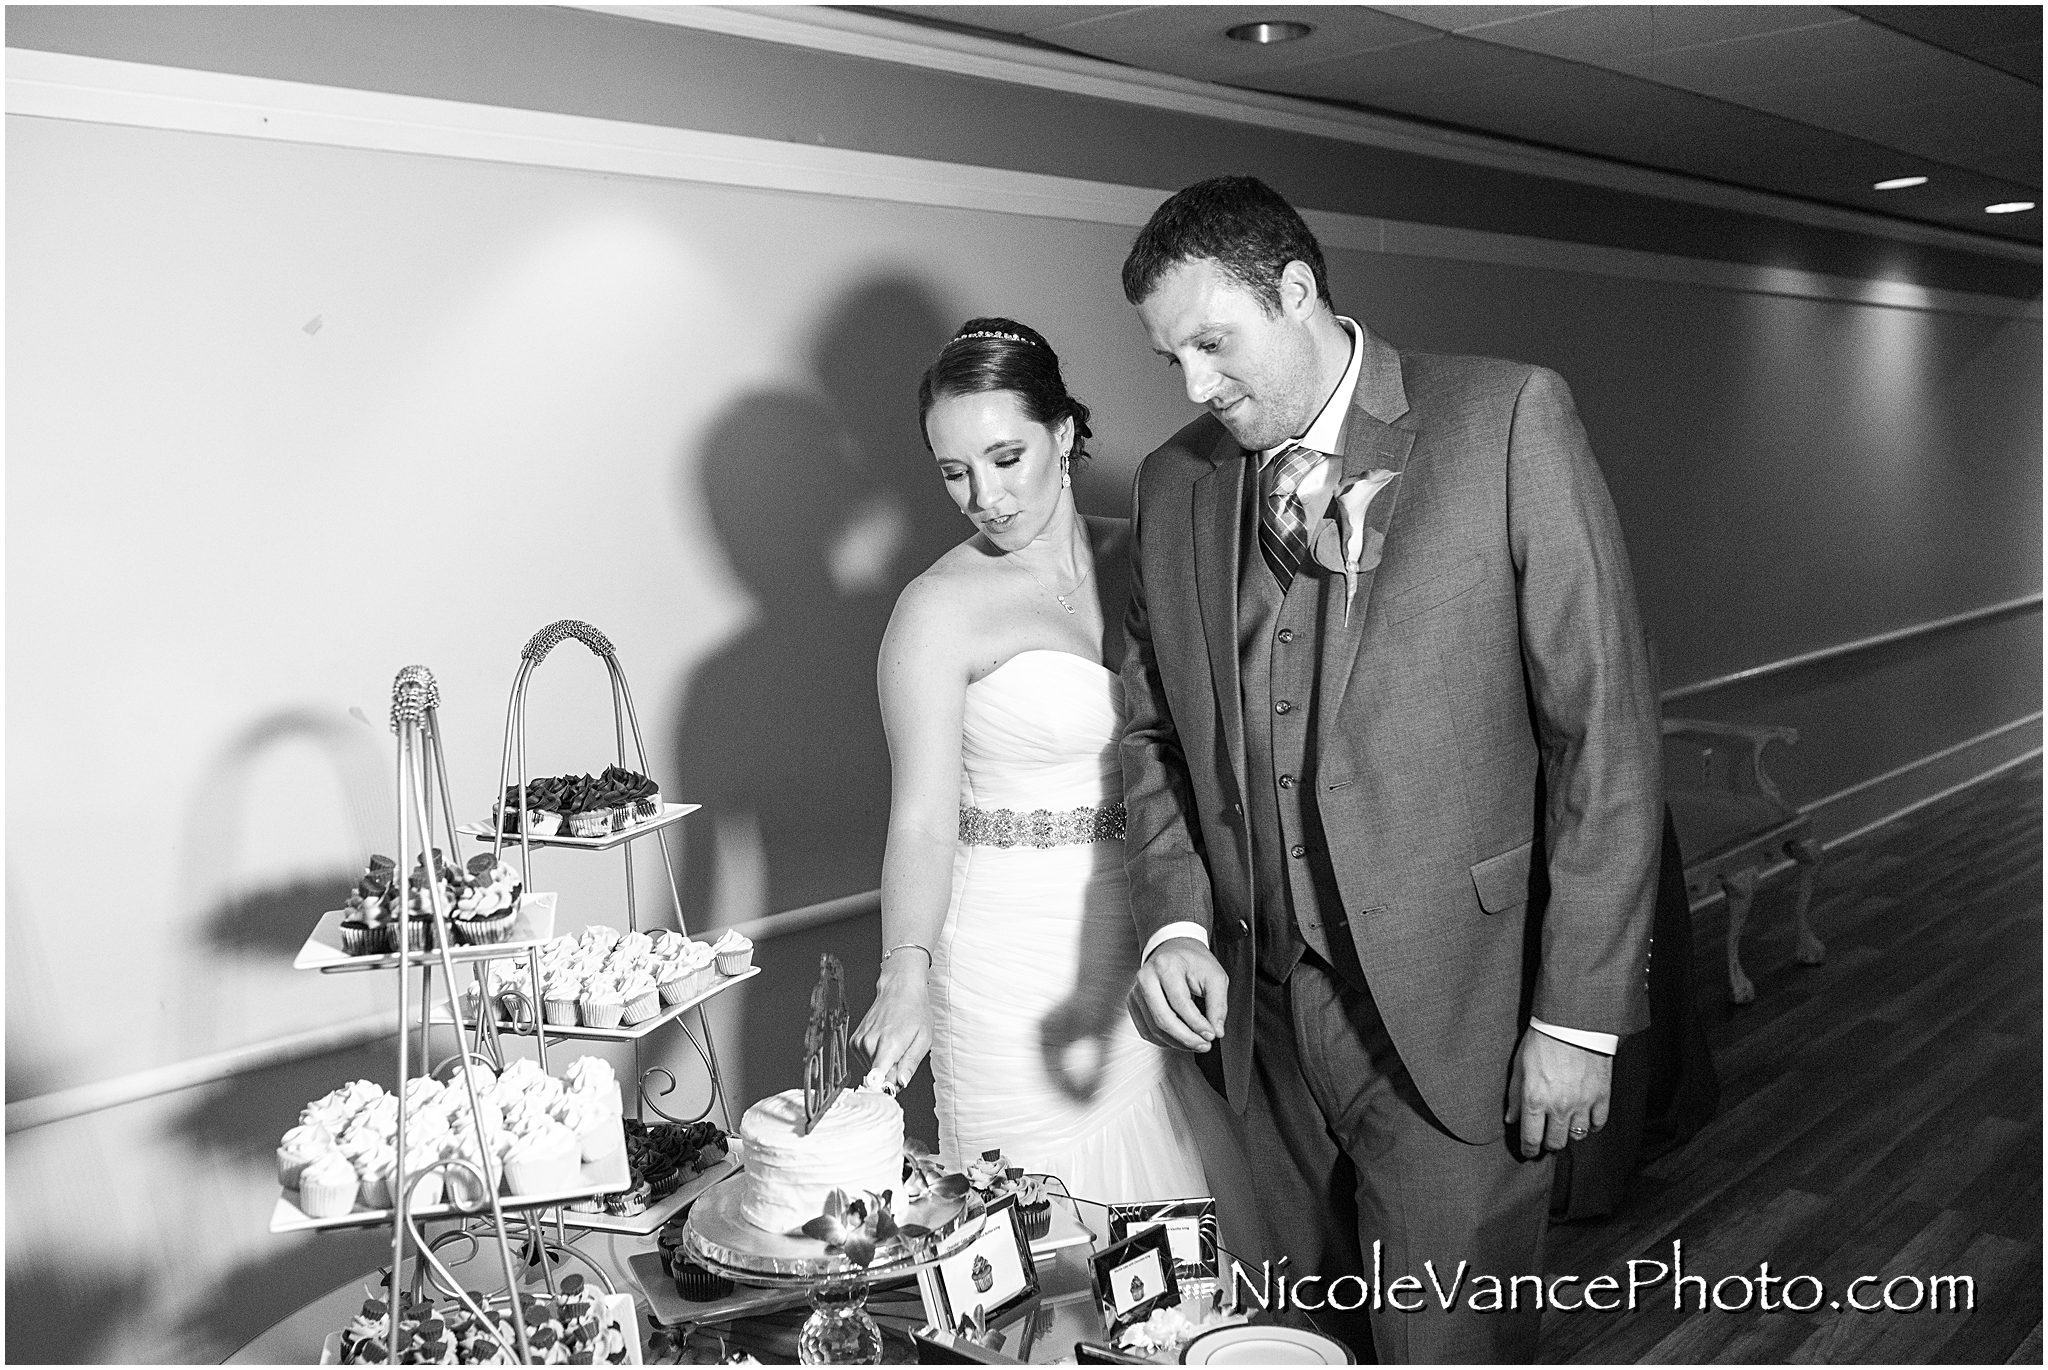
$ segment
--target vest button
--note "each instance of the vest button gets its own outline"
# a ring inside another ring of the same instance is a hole
[[[1282,628],[1277,635],[1279,641],[1284,644],[1290,643],[1294,640],[1295,634],[1294,630],[1290,628]]]
[[[1295,778],[1290,774],[1282,774],[1278,779],[1278,784],[1281,789],[1289,789],[1293,787],[1295,783]]]
[[[1306,851],[1305,845],[1297,844],[1290,847],[1289,851],[1292,858],[1299,859],[1305,857]]]
[[[1293,707],[1290,701],[1282,699],[1276,702],[1274,706],[1274,712],[1279,715],[1284,715],[1289,713]]]

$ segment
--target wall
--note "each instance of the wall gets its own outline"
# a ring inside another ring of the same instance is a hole
[[[294,974],[291,951],[392,827],[386,711],[391,674],[417,660],[438,673],[457,805],[480,814],[496,784],[503,704],[522,642],[554,617],[587,618],[617,642],[664,789],[707,805],[675,847],[689,926],[712,927],[874,887],[887,784],[872,687],[873,649],[896,589],[963,530],[925,464],[910,403],[917,373],[961,316],[1010,311],[1044,329],[1100,421],[1085,503],[1115,512],[1139,457],[1186,409],[1113,287],[1128,224],[413,154],[16,115],[8,119],[8,1101],[370,1013],[389,984]],[[1697,680],[2039,589],[2039,317],[1878,307],[1581,271],[1344,249],[1331,252],[1338,301],[1402,344],[1543,361],[1570,379],[1615,493],[1669,685]],[[356,1075],[388,1072],[382,1048],[335,1054],[9,1136],[9,1352],[13,1359],[215,1359],[300,1302],[375,1262],[367,1238],[290,1244],[263,1232],[275,1191],[268,1151],[300,1102]],[[1795,800],[1812,802],[2038,710],[2039,611],[1686,702],[1687,712],[1799,722],[1809,733],[1787,770]],[[735,1105],[795,1081],[793,1014],[821,948],[841,951],[856,989],[871,981],[878,932],[867,918],[766,945],[771,972],[729,999],[719,1020]],[[533,770],[595,769],[612,747],[596,663],[571,644],[537,674],[530,709]],[[572,925],[621,919],[617,866],[558,855],[539,868]],[[178,33],[201,48],[220,20],[150,11],[90,31]],[[392,48],[384,11],[322,14]],[[642,911],[667,899],[660,870],[640,866]],[[1942,288],[1973,285],[1944,258]]]

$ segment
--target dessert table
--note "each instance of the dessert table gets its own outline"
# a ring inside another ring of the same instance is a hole
[[[653,1316],[670,1326],[686,1315],[682,1336],[693,1351],[707,1360],[719,1359],[713,1352],[748,1353],[767,1363],[795,1363],[797,1330],[809,1310],[802,1293],[740,1289],[734,1297],[690,1311],[665,1281],[649,1291],[647,1278],[660,1279],[658,1246],[653,1238],[587,1231],[571,1236],[575,1247],[603,1267],[620,1293],[632,1293],[644,1359]],[[1087,1261],[1089,1244],[1064,1246],[1037,1264],[1042,1293],[1033,1316],[1008,1328],[1001,1355],[1037,1363],[1072,1357],[1076,1341],[1103,1341],[1104,1326],[1091,1292]],[[226,1364],[318,1364],[326,1337],[345,1326],[360,1307],[377,1272],[370,1270],[301,1307],[226,1358]],[[924,1310],[914,1278],[874,1288],[868,1307],[883,1331],[885,1363],[917,1363],[918,1353],[910,1332],[924,1323]],[[467,1265],[455,1265],[457,1276],[468,1274]]]

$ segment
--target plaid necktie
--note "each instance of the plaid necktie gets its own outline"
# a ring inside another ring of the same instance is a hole
[[[1324,459],[1324,454],[1295,443],[1275,455],[1263,468],[1259,534],[1259,547],[1283,594],[1287,592],[1307,548],[1305,511],[1296,491]]]

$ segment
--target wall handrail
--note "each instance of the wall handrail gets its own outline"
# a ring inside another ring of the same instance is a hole
[[[1665,704],[1727,687],[1950,629],[2030,607],[2039,608],[2043,593],[2038,592],[1898,629],[1780,659],[1667,690],[1659,698]]]
[[[396,1031],[396,1014],[387,1011],[79,1086],[58,1090],[5,1104],[6,1134],[14,1133],[387,1038]],[[757,943],[880,911],[880,890],[871,890],[769,915],[735,925],[733,929]]]
[[[259,1070],[353,1047],[391,1036],[398,1028],[396,1011],[386,1011],[107,1079],[8,1102],[5,1107],[5,1132],[9,1134]]]

